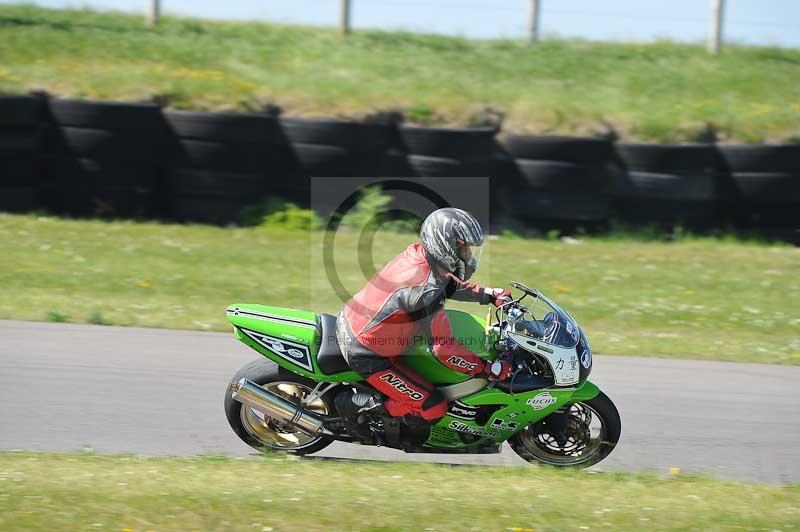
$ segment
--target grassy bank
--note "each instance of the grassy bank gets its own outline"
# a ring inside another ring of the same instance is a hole
[[[230,330],[223,310],[232,302],[253,302],[335,313],[342,303],[329,283],[322,258],[322,233],[247,228],[227,228],[123,222],[81,221],[0,214],[0,318],[82,322],[211,330]],[[489,286],[506,286],[509,280],[523,281],[554,297],[584,326],[596,353],[800,364],[800,318],[797,311],[800,298],[800,249],[697,238],[671,243],[590,238],[574,242],[499,238],[488,242],[476,281]],[[358,266],[355,233],[340,233],[333,252],[334,264],[345,288],[353,294],[365,284],[365,278]],[[414,235],[380,233],[373,253],[376,266],[383,264],[414,239]],[[460,302],[447,305],[483,314],[485,308]]]
[[[658,140],[691,139],[709,122],[729,138],[747,141],[791,138],[800,135],[800,50],[727,46],[720,57],[709,57],[701,46],[668,43],[622,44],[554,40],[531,47],[521,41],[472,41],[455,38],[360,30],[346,39],[329,29],[237,22],[219,22],[167,17],[158,28],[145,27],[142,16],[75,10],[48,10],[26,6],[0,5],[0,92],[45,89],[61,96],[132,100],[163,96],[176,107],[256,109],[268,101],[283,106],[287,113],[359,116],[392,108],[405,109],[411,119],[423,122],[467,124],[476,120],[487,105],[507,113],[505,130],[551,133],[593,133],[610,125],[627,137]]]
[[[552,530],[600,528],[614,530],[720,530],[733,528],[783,530],[800,526],[800,490],[797,486],[779,487],[723,482],[709,479],[626,474],[567,472],[533,468],[497,468],[400,463],[351,463],[270,458],[239,460],[219,458],[151,458],[21,453],[0,453],[0,528],[7,530],[258,530]]]

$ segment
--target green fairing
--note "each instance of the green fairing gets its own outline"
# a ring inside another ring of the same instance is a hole
[[[432,446],[447,447],[459,447],[464,446],[457,433],[466,431],[462,427],[466,426],[480,434],[488,431],[493,433],[469,445],[477,445],[493,441],[500,442],[504,441],[529,424],[539,421],[565,404],[588,400],[596,396],[600,391],[593,383],[586,381],[580,388],[554,388],[543,389],[511,395],[493,388],[486,388],[472,395],[458,400],[463,404],[471,406],[490,405],[499,405],[500,407],[482,426],[473,421],[461,419],[447,415],[436,424],[437,429],[431,431],[431,436],[427,443]],[[557,401],[542,409],[536,410],[526,402],[545,393],[551,396]],[[460,431],[450,428],[453,423],[461,424]]]
[[[227,309],[229,321],[233,324],[236,335],[241,341],[285,368],[316,381],[329,382],[355,382],[364,379],[351,370],[331,375],[324,374],[316,363],[321,339],[319,317],[316,313],[255,304],[235,304]],[[521,393],[509,394],[490,386],[458,401],[469,406],[494,405],[500,406],[482,426],[474,421],[456,418],[448,414],[433,426],[427,444],[436,447],[463,447],[504,441],[529,424],[537,422],[565,404],[590,400],[599,393],[598,387],[588,380],[577,388],[550,388]],[[430,352],[424,339],[418,337],[402,360],[413,370],[435,384],[445,385],[464,381],[472,377],[451,370],[439,362]],[[483,319],[465,312],[447,310],[455,338],[468,349],[482,358],[492,360],[496,354],[486,348]],[[311,371],[302,367],[291,357],[280,355],[248,336],[248,333],[268,335],[288,345],[295,344],[307,347],[310,354]],[[545,397],[550,402],[548,395],[556,401],[538,410],[533,407],[541,403],[537,400],[529,406],[528,400]],[[481,436],[468,444],[463,442],[460,434],[465,432]],[[454,430],[453,424],[460,430]]]
[[[435,384],[450,384],[464,381],[472,377],[463,373],[454,371],[438,361],[428,348],[426,338],[421,338],[414,342],[413,347],[403,355],[403,363],[417,373],[424,376],[431,382]],[[454,310],[447,310],[447,315],[451,323],[454,336],[459,343],[480,357],[486,359],[493,359],[494,355],[485,348],[484,320],[470,313]]]

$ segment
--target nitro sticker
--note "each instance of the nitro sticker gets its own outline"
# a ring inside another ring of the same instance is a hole
[[[471,363],[464,359],[458,356],[452,355],[447,361],[448,364],[471,371],[476,369],[477,367],[476,363]]]
[[[379,378],[402,393],[409,395],[410,398],[416,401],[424,399],[424,394],[408,386],[402,378],[392,373],[388,373],[383,375]]]
[[[534,397],[527,400],[526,404],[531,407],[535,410],[540,410],[548,407],[556,403],[557,399],[548,392],[543,392],[538,394]]]

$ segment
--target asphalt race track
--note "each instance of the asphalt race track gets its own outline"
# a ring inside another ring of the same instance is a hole
[[[88,448],[101,453],[127,452],[158,455],[189,455],[215,453],[246,455],[253,453],[230,431],[222,409],[223,394],[231,374],[258,355],[228,334],[98,326],[0,321],[0,450],[20,449],[77,451]],[[616,403],[622,416],[622,438],[616,450],[597,468],[605,470],[653,471],[665,474],[669,467],[725,478],[780,483],[800,480],[800,367],[604,356],[596,356],[592,378]],[[496,465],[525,465],[507,446],[500,455],[409,455],[393,450],[336,443],[322,452],[322,456],[387,460],[415,460]]]

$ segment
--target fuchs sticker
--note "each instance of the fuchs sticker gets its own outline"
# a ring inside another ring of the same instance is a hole
[[[420,401],[424,398],[424,394],[408,386],[402,378],[392,373],[388,373],[379,377],[379,378],[402,393],[408,394],[410,398],[416,401]]]
[[[308,346],[280,338],[274,337],[246,329],[240,328],[243,333],[262,347],[281,358],[308,371],[313,372],[313,368],[310,354]]]
[[[457,418],[467,420],[473,420],[477,417],[478,410],[477,408],[465,404],[459,401],[456,401],[449,406],[448,411],[449,416]]]
[[[581,363],[583,367],[587,369],[591,366],[592,360],[591,354],[589,350],[588,349],[584,349],[581,355]]]
[[[470,371],[477,369],[477,364],[468,361],[461,357],[453,355],[447,361],[447,363],[460,368],[466,369]]]
[[[494,430],[475,428],[465,424],[459,421],[451,421],[448,426],[450,429],[478,436],[495,438],[500,436],[500,433]]]
[[[548,392],[543,392],[538,394],[534,397],[527,400],[526,404],[531,407],[535,410],[540,410],[549,407],[557,402],[557,398],[553,396]]]

